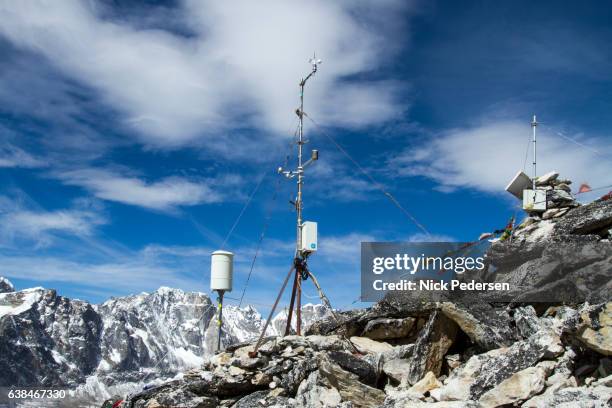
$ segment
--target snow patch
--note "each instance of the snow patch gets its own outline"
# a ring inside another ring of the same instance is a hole
[[[184,366],[189,367],[201,366],[204,362],[204,358],[195,354],[191,351],[184,348],[178,348],[174,350],[174,354],[178,360],[182,361]]]
[[[0,294],[0,318],[6,315],[18,315],[31,309],[33,305],[41,299],[44,289],[39,287],[16,292],[12,292]]]

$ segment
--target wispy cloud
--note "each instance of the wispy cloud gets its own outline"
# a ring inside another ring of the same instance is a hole
[[[0,141],[0,168],[5,167],[10,167],[33,168],[45,166],[45,162],[35,157],[29,153],[18,147],[7,144],[2,145]]]
[[[359,127],[385,121],[401,112],[405,106],[397,97],[404,84],[388,81],[350,81],[351,76],[366,73],[381,66],[399,48],[386,40],[387,28],[402,29],[402,21],[417,9],[412,2],[388,1],[377,4],[375,13],[363,13],[369,8],[362,2],[325,2],[291,3],[272,1],[264,3],[240,2],[190,1],[182,2],[172,19],[182,21],[183,31],[145,28],[130,19],[114,20],[112,15],[102,15],[101,8],[92,3],[72,2],[51,3],[42,1],[8,3],[0,8],[3,22],[0,33],[15,46],[41,55],[66,75],[98,91],[106,104],[121,113],[125,124],[136,131],[140,140],[146,144],[164,147],[206,142],[205,147],[222,149],[223,145],[217,137],[219,131],[241,128],[247,123],[259,128],[279,133],[288,131],[293,118],[288,113],[296,102],[297,80],[309,68],[305,61],[313,49],[325,59],[324,68],[309,88],[310,113],[328,123]],[[155,9],[142,13],[160,13]]]
[[[504,194],[504,188],[514,175],[527,163],[527,171],[530,175],[531,151],[530,141],[531,133],[529,123],[512,120],[508,120],[466,128],[456,129],[433,137],[424,144],[409,147],[389,161],[389,167],[401,175],[410,176],[415,175],[424,176],[439,183],[439,188],[444,191],[452,191],[466,186],[481,191]],[[570,137],[591,149],[585,148],[572,143],[556,134],[552,129],[544,127],[538,130],[538,172],[542,174],[554,170],[560,171],[562,177],[572,179],[576,184],[575,188],[582,182],[589,182],[593,187],[611,182],[612,164],[607,158],[612,153],[612,149],[605,138],[577,134]],[[595,155],[592,149],[599,149],[600,155]]]
[[[2,227],[0,231],[0,245],[12,245],[18,242],[31,241],[38,247],[47,246],[53,242],[54,234],[63,234],[83,237],[92,235],[97,226],[105,224],[108,220],[102,213],[87,209],[73,208],[50,211],[38,209],[25,208],[22,203],[7,197],[0,197],[0,223]]]
[[[150,182],[132,175],[124,175],[115,170],[96,168],[83,168],[85,169],[70,170],[58,172],[54,175],[66,184],[82,187],[89,191],[95,196],[100,199],[162,211],[171,211],[183,206],[190,206],[208,203],[216,203],[222,201],[224,194],[214,188],[215,182],[210,180],[191,180],[181,177],[169,177],[156,181]],[[237,181],[234,177],[233,182]]]

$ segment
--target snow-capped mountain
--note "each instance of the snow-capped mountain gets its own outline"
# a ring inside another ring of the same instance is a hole
[[[305,332],[311,324],[326,317],[330,314],[330,310],[322,304],[315,304],[309,303],[302,306],[301,312],[302,322],[302,331]],[[284,335],[287,322],[288,310],[286,308],[280,312],[271,320],[270,325],[273,335]],[[296,318],[294,313],[291,326],[294,331],[296,330]]]
[[[0,277],[0,293],[5,293],[14,291],[14,288],[10,281],[2,277]]]
[[[151,382],[173,377],[186,369],[201,365],[215,350],[217,337],[216,306],[206,294],[163,287],[154,292],[115,298],[98,305],[61,296],[54,290],[39,288],[16,291],[7,279],[0,278],[0,371],[0,385],[34,385],[79,387],[85,393],[102,395],[119,390],[127,391]],[[226,304],[223,311],[224,319],[222,343],[227,344],[252,340],[260,334],[266,320],[251,306],[240,308]],[[323,305],[304,305],[302,313],[305,327],[326,313]],[[273,320],[267,331],[268,336],[280,333],[286,321],[286,312],[281,312]]]

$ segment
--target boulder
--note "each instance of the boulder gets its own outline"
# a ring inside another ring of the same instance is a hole
[[[552,182],[558,178],[559,174],[560,173],[556,171],[552,171],[536,178],[536,186],[543,186],[551,184]]]
[[[318,366],[320,375],[327,380],[332,387],[338,390],[344,401],[351,401],[354,407],[359,408],[369,408],[380,407],[385,399],[385,393],[378,389],[371,387],[360,382],[358,376],[345,370],[325,357],[321,357],[318,362]]]
[[[547,408],[551,407],[560,408],[574,408],[578,407],[601,408],[609,408],[612,400],[612,393],[609,387],[598,386],[596,387],[576,387],[564,388],[546,396],[545,398],[535,397],[525,402],[521,407],[530,408]]]
[[[423,395],[432,390],[441,387],[442,383],[438,381],[434,373],[430,371],[420,380],[411,387],[410,387],[409,391],[412,392],[423,394]]]
[[[331,335],[327,336],[319,335],[310,335],[306,337],[306,339],[313,349],[317,351],[344,351],[353,350],[353,346],[349,342],[349,341],[337,335]]]
[[[362,334],[363,337],[367,337],[371,339],[378,340],[394,339],[407,337],[414,325],[416,319],[409,317],[401,319],[381,318],[372,320],[367,323]]]
[[[318,371],[315,371],[304,381],[299,385],[295,398],[296,402],[296,406],[300,407],[317,408],[334,408],[340,405],[342,398],[338,390],[332,387],[327,387],[323,385]]]
[[[608,356],[612,355],[612,302],[608,302],[602,309],[598,316],[597,320],[592,322],[591,325],[585,325],[580,332],[578,337],[586,346],[595,351]]]
[[[412,365],[408,359],[393,359],[388,361],[384,361],[383,368],[383,372],[390,378],[397,382],[403,383],[408,381],[407,380],[408,373]]]
[[[264,407],[271,408],[280,408],[290,406],[292,406],[289,399],[285,397],[272,395],[267,391],[256,391],[239,399],[236,403],[232,405],[232,408],[260,408]]]
[[[514,309],[513,317],[517,328],[520,334],[523,338],[527,338],[537,332],[540,328],[540,322],[537,316],[535,309],[531,306],[527,306],[525,307],[521,307]]]
[[[542,391],[545,386],[545,381],[547,373],[544,368],[538,366],[534,367],[530,367],[515,373],[481,396],[479,401],[483,408],[492,408],[509,404],[513,404],[517,402],[526,400]]]
[[[441,305],[441,310],[444,315],[455,322],[461,329],[465,333],[469,336],[472,341],[486,350],[494,349],[512,344],[516,339],[516,335],[512,328],[512,320],[509,315],[505,310],[495,309],[489,305],[484,303],[476,303],[472,305],[457,304],[449,302],[443,302]]]
[[[331,351],[327,353],[327,357],[333,362],[339,365],[343,369],[357,375],[360,381],[365,384],[372,386],[376,386],[379,376],[377,370],[373,365],[361,358],[345,352]]]
[[[351,342],[357,350],[359,352],[364,354],[371,353],[383,353],[388,352],[393,350],[393,347],[389,343],[376,341],[365,337],[360,337],[354,336],[350,338]]]
[[[405,375],[409,384],[414,384],[420,380],[429,371],[433,372],[436,376],[440,376],[444,356],[447,352],[455,339],[458,329],[457,324],[440,312],[434,311],[430,316],[426,324],[421,330],[416,341],[411,355],[408,360],[408,369]]]
[[[561,354],[564,350],[558,335],[549,331],[539,331],[527,339],[515,343],[509,347],[492,350],[486,353],[473,356],[461,367],[453,371],[443,387],[437,390],[435,397],[439,400],[477,400],[485,393],[516,373],[533,366],[544,357],[553,358]]]

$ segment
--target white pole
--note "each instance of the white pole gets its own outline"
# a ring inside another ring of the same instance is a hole
[[[536,119],[536,115],[534,114],[533,116],[533,120],[531,124],[533,132],[533,171],[532,186],[534,197],[534,203],[535,201],[536,179],[537,178],[536,157],[536,128],[538,124]]]

